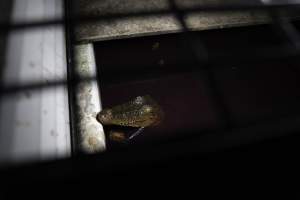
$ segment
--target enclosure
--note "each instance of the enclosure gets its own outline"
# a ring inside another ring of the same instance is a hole
[[[271,150],[298,149],[300,123],[299,58],[299,1],[246,1],[188,0],[184,1],[168,0],[80,0],[74,1],[64,0],[17,0],[1,2],[0,38],[1,62],[0,157],[1,171],[10,182],[17,176],[26,177],[26,172],[34,172],[33,180],[49,180],[48,176],[39,176],[45,169],[57,174],[57,179],[64,178],[63,169],[74,169],[67,172],[69,178],[80,176],[78,172],[100,174],[107,170],[119,171],[118,165],[131,166],[131,163],[146,163],[148,167],[153,163],[166,162],[170,159],[179,156],[184,158],[180,165],[184,165],[186,160],[216,153]],[[150,95],[161,107],[164,113],[164,119],[156,126],[145,127],[141,133],[126,142],[114,141],[110,136],[111,131],[117,131],[125,134],[127,139],[140,127],[116,126],[102,125],[96,118],[97,114],[104,109],[116,106],[142,95]],[[23,164],[37,164],[22,171],[15,170],[12,166],[23,166]]]

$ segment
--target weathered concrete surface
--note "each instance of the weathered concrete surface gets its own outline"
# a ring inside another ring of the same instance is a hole
[[[124,19],[112,19],[104,21],[85,23],[78,26],[75,29],[77,40],[82,42],[103,40],[139,36],[160,34],[165,33],[178,32],[181,30],[181,26],[172,13],[160,16],[132,17]],[[87,0],[79,0],[74,9],[77,14],[84,15],[93,16],[110,14],[131,13],[146,11],[153,11],[170,10],[169,0]],[[204,12],[187,15],[186,22],[191,30],[203,30],[228,27],[249,25],[252,24],[261,24],[270,21],[269,17],[262,12],[254,11],[230,11],[226,12]],[[189,8],[196,5],[198,6],[208,4],[210,5],[217,4],[224,1],[218,0],[183,0],[177,0],[178,8]],[[235,2],[231,0],[225,3]]]
[[[8,94],[3,94],[0,99],[0,165],[11,165],[57,159],[71,156],[70,128],[69,119],[68,92],[66,85],[56,84],[64,82],[67,77],[65,40],[64,29],[62,26],[49,26],[47,27],[38,27],[9,32],[7,36],[0,45],[0,57],[2,56],[4,63],[0,61],[2,74],[1,81],[2,86],[10,88],[15,86],[20,87],[21,91],[13,89],[14,93]],[[6,19],[13,24],[22,23],[29,23],[33,20],[38,21],[48,19],[61,19],[63,16],[63,5],[61,0],[0,0],[0,24]],[[35,88],[29,86],[31,85],[37,86]]]
[[[105,150],[105,140],[104,131],[102,126],[96,119],[96,114],[100,111],[101,107],[101,103],[100,99],[99,90],[96,80],[86,82],[82,82],[78,84],[76,95],[76,102],[78,110],[77,114],[79,123],[78,125],[80,136],[80,150],[87,153],[93,153]],[[96,74],[96,67],[95,63],[94,52],[92,44],[82,44],[80,45],[76,45],[74,49],[75,51],[75,71],[79,77],[94,77]]]

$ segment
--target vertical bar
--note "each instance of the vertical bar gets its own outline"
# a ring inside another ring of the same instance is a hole
[[[199,65],[205,65],[202,70],[207,76],[203,76],[208,87],[210,92],[210,96],[211,96],[217,112],[222,129],[229,129],[233,127],[231,120],[230,113],[226,105],[223,97],[219,89],[217,84],[217,80],[215,80],[214,73],[208,61],[208,56],[205,48],[198,37],[190,31],[184,19],[185,13],[182,12],[178,7],[175,0],[169,0],[170,7],[174,12],[176,17],[180,23],[182,27],[182,31],[184,32],[186,40],[191,47],[191,52],[196,59]]]

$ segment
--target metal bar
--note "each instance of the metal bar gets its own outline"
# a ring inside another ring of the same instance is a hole
[[[209,59],[210,67],[216,69],[229,67],[233,64],[244,62],[251,63],[255,63],[263,61],[270,61],[270,60],[287,58],[300,56],[300,51],[294,48],[289,45],[284,45],[276,48],[276,46],[267,48],[247,48],[240,52],[236,51],[234,55],[226,55],[213,57],[213,59]],[[0,95],[10,95],[24,91],[33,91],[41,89],[45,89],[57,86],[69,84],[71,86],[77,83],[85,82],[89,82],[97,79],[97,77],[93,75],[94,76],[82,76],[79,78],[62,79],[50,80],[46,82],[27,82],[23,84],[17,84],[15,83],[8,86],[3,86],[0,91]],[[111,70],[105,73],[109,73],[108,78],[112,75],[117,79],[121,80],[124,75],[131,77],[133,79],[139,78],[142,73],[150,73],[155,72],[156,69],[151,66],[145,64],[143,70],[139,67],[137,67],[122,65],[124,70],[121,70],[114,66],[111,66]],[[192,65],[184,68],[180,68],[176,65],[170,65],[170,69],[173,71],[164,71],[160,68],[157,69],[164,74],[168,74],[185,72],[198,71],[202,71],[205,63],[201,63],[198,65]],[[106,80],[109,81],[114,81],[112,80]],[[117,71],[114,69],[118,69]]]
[[[78,139],[77,133],[78,133],[77,129],[75,125],[77,121],[75,98],[76,91],[75,72],[73,65],[74,61],[74,50],[75,49],[71,48],[73,44],[72,43],[74,37],[73,34],[73,25],[70,19],[71,13],[72,13],[71,6],[71,2],[68,0],[64,0],[64,25],[65,33],[66,41],[65,39],[66,47],[67,69],[67,80],[62,80],[61,79],[60,84],[67,84],[69,101],[68,100],[69,106],[70,131],[71,147],[72,155],[75,155],[77,152],[75,148],[77,145],[77,137]],[[52,84],[57,84],[59,83],[54,83]],[[49,83],[50,86],[52,83]]]
[[[169,0],[169,3],[178,20],[180,23],[185,34],[185,39],[191,47],[191,52],[194,56],[199,64],[206,63],[203,71],[206,75],[204,76],[206,84],[209,89],[214,105],[217,114],[221,125],[224,129],[232,128],[233,124],[231,120],[230,112],[225,103],[224,97],[221,95],[220,90],[218,86],[217,80],[215,79],[214,74],[211,67],[207,66],[209,64],[206,50],[201,41],[201,39],[188,30],[189,29],[184,18],[186,13],[179,9],[175,1],[173,0]]]

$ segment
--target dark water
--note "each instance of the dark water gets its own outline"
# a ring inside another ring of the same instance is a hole
[[[121,40],[95,43],[96,61],[99,68],[101,94],[103,106],[108,107],[125,102],[137,96],[149,94],[161,105],[165,113],[165,120],[156,127],[148,127],[133,142],[149,141],[176,136],[184,136],[191,133],[204,134],[205,130],[223,129],[222,116],[227,116],[231,128],[245,126],[263,120],[299,113],[300,109],[300,78],[299,60],[294,57],[283,59],[279,57],[271,60],[260,60],[252,61],[251,57],[256,54],[255,50],[271,46],[275,48],[285,44],[285,40],[279,35],[274,35],[274,30],[268,26],[257,26],[253,27],[207,31],[196,33],[207,51],[198,53],[202,55],[207,54],[210,62],[199,64],[191,51],[192,47],[189,41],[185,41],[182,33]],[[223,102],[228,113],[220,116],[220,110],[215,102]],[[110,127],[105,127],[106,133],[113,128],[123,130],[128,134],[135,130],[130,128]],[[218,97],[215,93],[206,79],[211,78],[218,91]],[[108,146],[114,145],[108,138]]]

